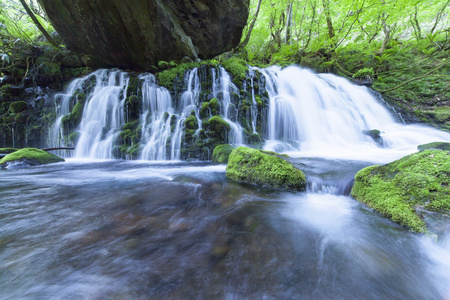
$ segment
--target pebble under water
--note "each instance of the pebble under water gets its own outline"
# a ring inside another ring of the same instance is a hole
[[[430,219],[432,230],[438,235],[429,237],[412,233],[374,212],[347,195],[345,187],[356,171],[369,164],[361,162],[308,158],[299,161],[310,179],[308,192],[289,192],[238,184],[225,179],[225,166],[205,163],[125,161],[73,161],[45,166],[0,170],[0,299],[448,299],[450,295],[450,225],[447,220]]]

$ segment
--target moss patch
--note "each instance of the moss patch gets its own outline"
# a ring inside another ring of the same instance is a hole
[[[363,169],[356,174],[354,186],[352,190],[352,196],[403,226],[418,232],[426,232],[426,225],[417,212],[416,208],[423,208],[437,211],[441,210],[450,211],[450,191],[449,187],[450,175],[450,155],[448,151],[434,150],[427,150],[412,154],[394,162],[381,166],[374,166]]]
[[[283,159],[275,155],[264,153],[258,150],[244,147],[239,147],[230,153],[228,164],[226,170],[226,176],[230,179],[241,182],[245,182],[262,186],[268,186],[278,188],[282,188],[300,191],[305,190],[306,184],[305,176],[302,171],[296,168],[290,163]]]
[[[434,142],[430,143],[421,145],[418,146],[418,150],[434,149],[445,150],[450,151],[450,143],[444,142]]]
[[[231,153],[234,149],[231,145],[227,144],[222,144],[224,145],[219,145],[214,148],[212,157],[212,161],[215,163],[223,164],[227,164],[228,162],[229,157]]]
[[[14,152],[18,150],[19,149],[11,148],[0,148],[0,154],[9,154]]]
[[[38,165],[54,163],[59,162],[63,162],[64,159],[52,154],[45,151],[34,148],[24,148],[7,155],[0,160],[0,166],[4,166],[12,162],[23,162],[30,165]]]
[[[19,113],[27,109],[27,103],[23,101],[18,101],[10,104],[10,108],[9,109],[10,113]]]

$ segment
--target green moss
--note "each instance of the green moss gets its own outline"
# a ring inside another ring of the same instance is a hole
[[[198,123],[197,118],[193,115],[191,115],[185,119],[185,128],[188,130],[194,130],[198,129]]]
[[[215,98],[212,98],[209,103],[209,107],[211,112],[211,115],[214,116],[220,114],[220,105],[219,101]]]
[[[46,76],[53,77],[59,75],[61,75],[61,63],[58,63],[46,61],[40,64],[38,68],[39,73]]]
[[[227,144],[223,144],[215,147],[213,151],[212,160],[215,163],[223,164],[227,164],[229,156],[234,149],[231,145]]]
[[[23,112],[19,113],[15,116],[15,117],[14,121],[19,124],[25,124],[27,120],[28,116],[28,114]]]
[[[170,69],[157,73],[156,78],[157,76],[158,84],[161,86],[171,89],[175,80],[176,79],[183,80],[184,75],[187,70],[192,69],[199,66],[201,64],[195,63],[183,63],[179,65]]]
[[[230,179],[241,182],[245,182],[262,186],[266,186],[296,190],[301,191],[305,190],[306,184],[305,176],[302,171],[296,168],[290,163],[278,156],[264,153],[258,150],[244,147],[239,147],[230,154],[226,171],[226,176]]]
[[[229,72],[233,75],[233,77],[238,79],[242,81],[246,79],[246,75],[248,71],[248,63],[244,60],[236,57],[232,57],[222,62],[222,66]]]
[[[9,111],[11,113],[19,113],[27,109],[27,103],[23,101],[18,101],[10,104]]]
[[[199,115],[201,119],[207,118],[209,115],[209,102],[203,102],[202,104],[201,102],[201,106],[200,110]]]
[[[69,143],[70,142],[74,145],[76,144],[81,135],[82,134],[78,131],[76,131],[72,133],[68,136]]]
[[[434,142],[430,143],[421,145],[418,146],[418,150],[422,151],[423,150],[430,149],[434,149],[445,150],[450,151],[450,143],[444,142]]]
[[[209,119],[207,124],[206,124],[209,131],[208,130],[208,135],[212,138],[216,139],[221,143],[226,143],[228,139],[228,133],[231,129],[230,125],[219,116],[214,116]]]
[[[64,161],[64,159],[52,154],[45,151],[34,148],[24,148],[7,155],[0,160],[0,166],[4,166],[12,162],[24,162],[31,165],[39,165],[60,162]]]
[[[368,205],[394,221],[417,232],[426,232],[426,227],[414,208],[422,207],[432,210],[450,211],[450,191],[449,187],[450,175],[450,155],[448,151],[432,150],[425,150],[410,155],[386,165],[370,167],[362,170],[356,174],[352,195],[358,200]]]
[[[18,150],[19,149],[13,148],[0,148],[0,154],[9,154]]]

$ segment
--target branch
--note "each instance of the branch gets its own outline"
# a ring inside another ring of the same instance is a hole
[[[394,87],[386,90],[377,90],[378,92],[383,93],[389,92],[397,89],[405,85],[414,81],[422,79],[429,76],[432,73],[447,64],[447,61],[445,62],[436,68],[427,73],[423,75],[409,80],[402,83],[397,86]],[[431,75],[430,77],[438,76],[441,77],[446,77],[449,75]]]
[[[44,35],[48,42],[50,42],[54,47],[58,48],[60,46],[59,45],[50,35],[41,24],[29,7],[25,1],[26,0],[19,0],[30,17],[39,30]]]

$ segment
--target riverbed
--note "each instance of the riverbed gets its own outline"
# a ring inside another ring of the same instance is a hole
[[[401,299],[448,299],[450,292],[450,225],[447,219],[430,218],[434,235],[420,235],[412,233],[356,201],[348,195],[354,173],[371,163],[357,161],[308,158],[296,161],[310,179],[307,192],[290,192],[235,183],[225,178],[225,166],[208,163],[125,161],[112,160],[92,161],[68,159],[65,163],[25,168],[11,168],[0,172],[0,299]]]

